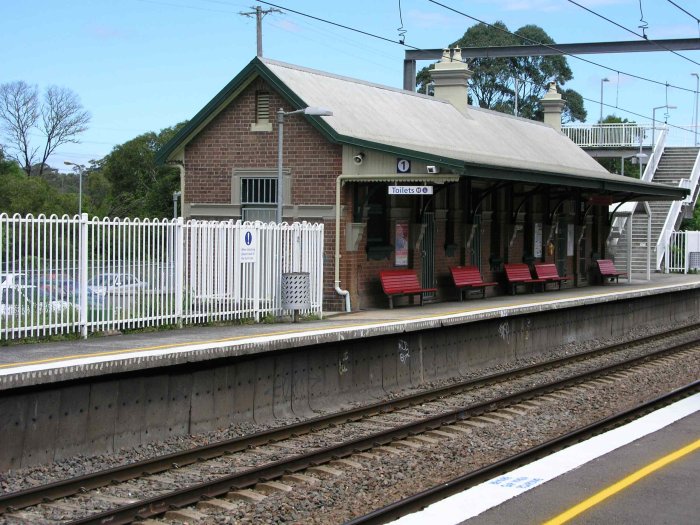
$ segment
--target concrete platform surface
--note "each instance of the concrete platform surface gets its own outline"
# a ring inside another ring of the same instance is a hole
[[[259,324],[216,326],[188,326],[182,329],[144,331],[114,336],[93,336],[85,340],[71,340],[0,346],[0,390],[35,384],[186,363],[235,356],[242,356],[332,342],[415,331],[558,309],[570,308],[700,288],[700,275],[652,274],[651,281],[634,280],[620,283],[486,298],[475,297],[461,302],[426,303],[423,307],[401,304],[393,309],[377,309],[346,313],[329,313],[321,320]]]
[[[443,525],[542,524],[546,525],[577,524],[666,524],[681,525],[697,523],[698,478],[700,474],[700,441],[698,434],[700,427],[700,394],[695,394],[624,425],[571,446],[430,505],[422,510],[402,517],[389,525],[422,525],[426,523],[439,523]]]

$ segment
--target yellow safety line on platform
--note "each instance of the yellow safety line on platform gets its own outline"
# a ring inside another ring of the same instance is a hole
[[[667,455],[635,472],[573,507],[565,512],[546,522],[542,525],[558,525],[563,524],[580,514],[615,494],[630,486],[640,480],[665,466],[700,448],[700,438],[694,442],[672,453]]]
[[[458,310],[402,319],[386,319],[378,321],[371,321],[354,324],[337,325],[307,330],[302,329],[232,337],[228,338],[150,346],[146,347],[121,349],[112,351],[62,356],[32,361],[0,364],[0,369],[9,368],[15,368],[78,359],[110,356],[125,353],[134,353],[198,345],[202,345],[226,342],[232,342],[241,340],[292,334],[297,334],[317,330],[330,331],[347,328],[369,327],[392,322],[412,322],[454,315],[470,313],[498,308],[501,309],[522,306],[522,303],[510,303],[486,308],[476,307]],[[578,297],[577,299],[609,295],[596,293]],[[551,302],[551,299],[533,301],[531,297],[528,297],[530,303],[536,303]]]

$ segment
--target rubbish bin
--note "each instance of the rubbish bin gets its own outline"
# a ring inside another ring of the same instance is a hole
[[[282,308],[286,310],[294,310],[296,319],[296,310],[310,309],[310,274],[307,272],[295,272],[293,273],[286,273],[282,274]]]

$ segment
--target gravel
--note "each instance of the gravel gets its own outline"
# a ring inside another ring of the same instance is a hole
[[[437,445],[424,446],[416,451],[403,449],[401,455],[383,454],[372,460],[360,459],[361,468],[344,468],[343,477],[324,480],[313,487],[298,484],[290,494],[270,496],[257,505],[239,504],[237,510],[223,515],[213,514],[203,523],[340,523],[411,494],[552,438],[566,431],[632,406],[638,401],[650,399],[697,378],[700,374],[700,359],[696,356],[682,365],[672,361],[655,367],[653,373],[636,372],[618,384],[587,390],[580,389],[565,401],[549,400],[541,406],[511,420],[474,430],[464,437],[443,440]],[[71,457],[52,464],[0,473],[0,492],[7,493],[204,444],[290,424],[299,421],[294,418],[275,421],[273,426],[247,423],[208,433],[175,438],[107,455]],[[621,341],[598,339],[568,344],[539,356],[473,372],[468,376],[475,377],[582,352]],[[334,428],[297,443],[291,450],[323,445],[340,439],[346,432],[339,428]],[[137,481],[134,487],[113,490],[110,494],[128,498],[155,490],[152,482]],[[287,455],[282,448],[261,447],[257,451],[269,462]],[[222,471],[231,472],[231,464],[221,463],[207,468],[210,476]],[[242,458],[230,457],[237,470],[248,467],[257,462]],[[648,330],[637,330],[627,335],[629,340],[649,335]],[[429,383],[420,390],[453,383],[454,379]],[[460,397],[459,403],[478,398],[478,393],[471,392]],[[392,418],[411,419],[403,415],[383,415],[386,420]],[[454,400],[440,400],[443,406],[458,405]],[[425,406],[411,409],[416,413],[431,407]],[[353,425],[354,431],[363,432],[362,425]],[[513,389],[513,384],[490,390]],[[408,392],[393,392],[390,397],[398,397]]]

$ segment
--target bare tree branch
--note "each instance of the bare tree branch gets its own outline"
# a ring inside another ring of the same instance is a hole
[[[32,172],[32,165],[38,160],[39,167],[38,176],[44,172],[47,159],[62,144],[79,142],[77,136],[86,130],[91,116],[82,106],[76,94],[69,89],[51,85],[45,90],[43,104],[39,104],[37,88],[21,81],[0,85],[0,123],[16,159],[29,176]],[[45,137],[42,154],[38,156],[40,146],[33,146],[30,139],[30,131],[36,127]]]
[[[42,131],[46,137],[46,141],[39,172],[41,176],[46,161],[56,148],[67,143],[78,143],[76,136],[86,130],[90,119],[90,114],[82,108],[78,98],[70,89],[50,85],[46,90],[41,110],[42,116]]]
[[[8,140],[10,153],[28,175],[39,147],[32,147],[29,135],[30,131],[37,123],[39,116],[38,92],[36,86],[31,86],[23,81],[16,81],[0,85],[0,124],[4,133]]]

